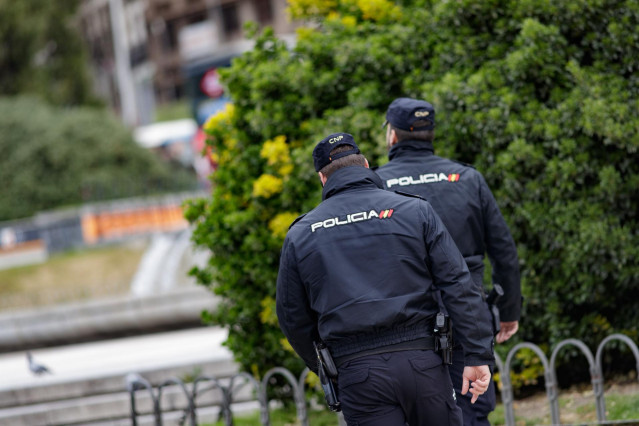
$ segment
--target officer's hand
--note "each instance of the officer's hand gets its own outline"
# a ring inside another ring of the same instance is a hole
[[[506,341],[516,333],[518,329],[518,321],[514,321],[510,322],[500,322],[500,332],[496,335],[496,339],[497,343],[502,343]]]
[[[487,390],[490,383],[491,375],[489,367],[486,365],[481,366],[467,366],[464,368],[463,375],[462,395],[464,395],[470,390],[472,395],[471,402],[474,404],[478,397],[483,394]]]

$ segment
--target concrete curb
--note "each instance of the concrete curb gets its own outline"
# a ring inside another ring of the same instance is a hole
[[[217,299],[213,293],[203,287],[193,287],[186,289],[173,290],[157,295],[142,297],[131,297],[87,302],[79,304],[57,306],[35,310],[4,313],[0,314],[0,352],[6,352],[48,346],[81,342],[122,335],[129,335],[181,328],[188,326],[196,326],[201,323],[200,315],[203,310],[214,311]]]

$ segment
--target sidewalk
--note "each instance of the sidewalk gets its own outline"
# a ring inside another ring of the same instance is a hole
[[[221,345],[228,335],[226,330],[214,327],[205,327],[182,331],[168,332],[142,336],[34,350],[32,352],[35,361],[47,366],[53,373],[37,377],[29,371],[25,351],[0,354],[0,392],[20,388],[47,385],[95,379],[106,376],[125,375],[130,372],[136,372],[142,374],[146,371],[165,369],[176,367],[209,363],[213,361],[233,359],[230,351]]]

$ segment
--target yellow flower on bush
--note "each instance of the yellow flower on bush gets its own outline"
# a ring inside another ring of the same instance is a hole
[[[353,28],[356,26],[357,22],[356,18],[353,16],[352,16],[348,15],[350,16],[345,16],[341,18],[341,21],[344,26],[348,28]]]
[[[233,117],[235,110],[235,106],[231,103],[227,103],[224,108],[209,117],[204,124],[203,129],[207,134],[223,125],[228,125]]]
[[[270,297],[266,297],[260,301],[262,309],[260,313],[260,320],[263,324],[272,325],[278,325],[278,320],[276,314],[276,303],[274,298]]]
[[[341,15],[336,11],[330,11],[326,17],[326,21],[331,22],[339,21],[341,19]]]
[[[267,164],[271,166],[279,165],[278,172],[283,176],[287,176],[292,172],[293,168],[291,161],[290,153],[288,144],[286,142],[286,136],[280,135],[271,140],[266,141],[263,145],[260,154],[261,157],[267,160]]]
[[[312,38],[315,32],[316,32],[315,29],[307,27],[300,27],[296,29],[296,32],[298,41],[308,40]]]
[[[268,174],[262,174],[253,184],[253,196],[260,197],[269,198],[275,194],[281,192],[283,187],[283,183],[282,179],[272,175]]]
[[[260,152],[260,156],[265,159],[269,165],[273,165],[278,163],[290,161],[290,158],[288,146],[286,143],[286,137],[282,135],[276,137],[272,140],[269,140],[264,143]]]
[[[271,232],[275,237],[279,238],[284,239],[289,227],[294,220],[298,217],[297,213],[288,212],[284,212],[278,214],[269,222],[268,227]]]
[[[226,148],[230,150],[234,149],[237,145],[237,140],[233,138],[225,138],[224,140],[224,144]]]
[[[385,0],[356,0],[358,8],[362,11],[363,19],[367,20],[380,21],[388,19],[396,19],[400,17],[401,13],[401,9],[392,2]]]
[[[329,12],[337,7],[338,2],[335,0],[289,0],[287,11],[292,18],[305,18],[322,16],[326,16]]]
[[[294,168],[293,164],[289,163],[290,164],[285,164],[281,166],[278,170],[279,174],[282,176],[288,176],[292,172]]]

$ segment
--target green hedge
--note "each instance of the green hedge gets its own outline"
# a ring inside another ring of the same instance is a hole
[[[474,164],[485,175],[512,230],[519,251],[525,302],[520,330],[515,339],[497,349],[503,354],[519,340],[531,341],[547,347],[567,337],[581,338],[592,348],[611,332],[621,332],[639,340],[639,242],[637,216],[639,208],[639,73],[639,1],[487,1],[479,0],[402,2],[399,6],[380,0],[375,2],[298,0],[290,2],[292,16],[311,18],[313,24],[298,30],[297,45],[291,51],[268,30],[256,37],[256,47],[237,59],[221,74],[235,105],[207,123],[209,141],[219,159],[212,198],[192,202],[187,217],[197,225],[193,241],[212,250],[214,255],[208,268],[192,271],[226,301],[210,320],[231,328],[227,344],[244,367],[258,373],[278,364],[301,369],[301,364],[283,341],[274,312],[275,285],[280,247],[288,225],[296,215],[312,209],[320,199],[321,187],[312,167],[311,152],[316,142],[333,131],[351,132],[373,165],[386,162],[381,125],[387,104],[398,95],[429,99],[437,109],[436,153]]]

